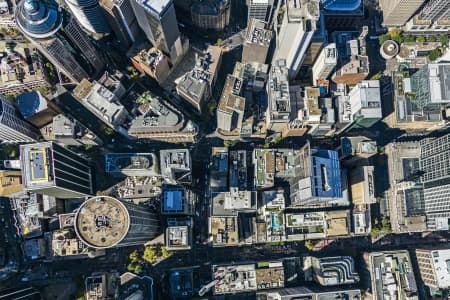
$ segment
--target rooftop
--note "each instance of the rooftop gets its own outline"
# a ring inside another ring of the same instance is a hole
[[[169,185],[163,185],[162,188],[163,191],[162,196],[162,206],[161,204],[162,213],[169,214],[190,214],[190,205],[189,200],[188,193],[185,187],[181,186]]]
[[[158,162],[155,154],[151,153],[106,153],[105,156],[105,171],[108,173],[130,174],[135,173],[139,176],[143,176],[143,174],[137,174],[138,173],[147,173],[145,175],[149,176],[158,174]]]
[[[166,244],[167,248],[175,249],[179,248],[183,248],[190,247],[190,231],[189,226],[168,226],[166,232]]]
[[[272,66],[269,74],[268,89],[268,97],[269,103],[268,103],[270,112],[286,113],[290,113],[291,108],[290,101],[289,87],[288,74],[288,69],[286,65],[286,61],[284,59],[280,59],[275,62]]]
[[[44,110],[48,108],[46,99],[37,91],[31,91],[33,92],[28,92],[20,94],[16,97],[16,104],[20,112],[25,119],[27,119],[37,113]]]
[[[20,232],[25,238],[29,238],[38,236],[42,234],[42,227],[40,219],[43,215],[43,211],[40,209],[40,205],[39,200],[41,197],[40,195],[33,193],[20,193],[11,198],[11,208],[15,213],[17,217],[17,223],[16,225],[20,231]]]
[[[85,254],[87,251],[87,247],[82,241],[78,239],[75,233],[72,229],[64,229],[60,230],[53,231],[52,236],[52,244],[53,256],[58,256],[62,257],[67,256],[72,256]]]
[[[213,294],[219,294],[236,293],[250,291],[257,291],[256,270],[254,264],[248,264],[246,265],[216,266],[213,266],[213,279],[218,280],[213,290]]]
[[[119,102],[117,95],[106,87],[101,84],[97,82],[92,83],[85,79],[83,79],[77,87],[73,91],[73,95],[79,99],[86,105],[95,113],[100,116],[103,121],[114,124],[117,122],[121,122],[124,114],[127,114],[125,109],[123,105]]]
[[[417,287],[411,260],[407,250],[400,250],[398,251],[390,251],[370,253],[369,257],[370,263],[370,270],[372,281],[372,291],[374,295],[374,299],[397,298],[398,299],[406,298],[416,300],[418,299],[417,294]]]
[[[24,185],[27,187],[47,185],[52,185],[55,179],[54,176],[52,150],[52,143],[39,143],[37,144],[33,144],[25,145],[21,146],[21,158],[23,165],[22,173],[23,175]]]
[[[256,19],[251,19],[249,24],[247,28],[245,39],[246,43],[253,44],[257,44],[261,46],[268,47],[269,47],[272,39],[273,34],[271,30],[265,29],[265,27],[266,23],[264,21]]]
[[[245,108],[245,98],[239,96],[243,87],[243,81],[241,78],[235,77],[231,75],[228,75],[223,89],[221,97],[219,102],[218,109],[219,110],[230,113],[235,110],[243,112]]]
[[[160,159],[161,173],[165,178],[173,180],[180,180],[185,179],[185,180],[190,178],[191,167],[191,158],[190,153],[188,149],[172,149],[168,150],[160,150]]]
[[[113,246],[119,243],[127,234],[130,220],[127,208],[118,200],[114,198],[106,196],[98,196],[85,201],[78,210],[75,222],[75,228],[78,236],[88,246],[96,248],[105,248]]]
[[[143,8],[150,12],[159,16],[162,16],[167,8],[171,5],[173,1],[171,0],[141,0],[137,1]]]

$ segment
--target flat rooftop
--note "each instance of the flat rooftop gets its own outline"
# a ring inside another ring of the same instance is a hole
[[[246,43],[253,44],[257,44],[261,46],[268,47],[269,47],[272,39],[273,34],[271,30],[265,29],[265,27],[266,23],[264,21],[256,19],[251,19],[250,23],[246,32],[246,36],[245,37]]]
[[[210,233],[212,237],[212,242],[213,246],[225,246],[236,245],[239,243],[238,226],[238,222],[237,217],[233,216],[229,216],[227,217],[210,217],[210,225],[211,231]]]
[[[154,14],[161,15],[162,15],[167,8],[171,5],[173,1],[171,0],[138,0],[137,2],[144,8],[148,11]]]
[[[167,247],[174,248],[180,248],[189,247],[190,245],[190,231],[188,226],[168,226],[167,229],[166,233],[167,237],[167,244],[166,242]]]
[[[120,172],[125,169],[130,170],[148,170],[156,173],[156,166],[157,162],[156,157],[153,153],[107,153],[105,156],[105,169],[106,173],[113,172],[111,173]]]
[[[37,144],[33,144],[25,145],[21,146],[21,157],[23,169],[22,170],[24,185],[27,187],[44,185],[51,185],[54,181],[52,152],[52,148],[51,143],[39,143]]]
[[[256,272],[254,264],[248,264],[246,265],[216,266],[213,266],[213,279],[218,280],[218,283],[214,286],[213,290],[213,294],[223,294],[243,292],[250,291],[257,291]]]
[[[226,80],[218,106],[218,110],[226,112],[231,113],[236,110],[237,111],[243,112],[245,108],[245,98],[239,96],[243,87],[243,79],[230,75],[228,75]]]
[[[106,196],[98,196],[85,201],[78,210],[75,222],[75,227],[77,234],[82,241],[89,246],[96,248],[105,248],[113,246],[119,243],[127,234],[130,220],[127,208],[118,200],[114,198]]]

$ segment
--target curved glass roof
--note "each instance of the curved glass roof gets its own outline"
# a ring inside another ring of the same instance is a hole
[[[16,22],[19,28],[24,34],[34,38],[38,38],[38,39],[50,37],[58,31],[62,24],[63,19],[60,7],[55,3],[36,0],[23,0],[18,5],[16,12]]]

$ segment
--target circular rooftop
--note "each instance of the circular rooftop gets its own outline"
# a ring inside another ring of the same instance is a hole
[[[390,59],[396,56],[399,52],[399,47],[397,43],[395,41],[391,40],[387,40],[381,45],[380,52],[381,56],[385,59]]]
[[[23,0],[17,5],[16,12],[16,22],[19,28],[24,34],[34,38],[41,39],[51,37],[59,30],[62,25],[63,18],[61,10],[57,3],[49,1],[27,0]]]
[[[125,206],[122,202],[114,198],[107,196],[97,196],[85,201],[80,207],[75,217],[75,230],[79,238],[88,246],[94,248],[107,248],[112,247],[118,244],[124,239],[127,234],[129,229],[130,219],[127,208]]]

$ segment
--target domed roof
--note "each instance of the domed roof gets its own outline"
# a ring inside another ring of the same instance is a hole
[[[50,1],[28,0],[22,0],[18,5],[16,11],[16,22],[19,28],[24,34],[33,38],[41,39],[50,37],[58,31],[62,24],[63,19],[61,10],[58,4]]]

